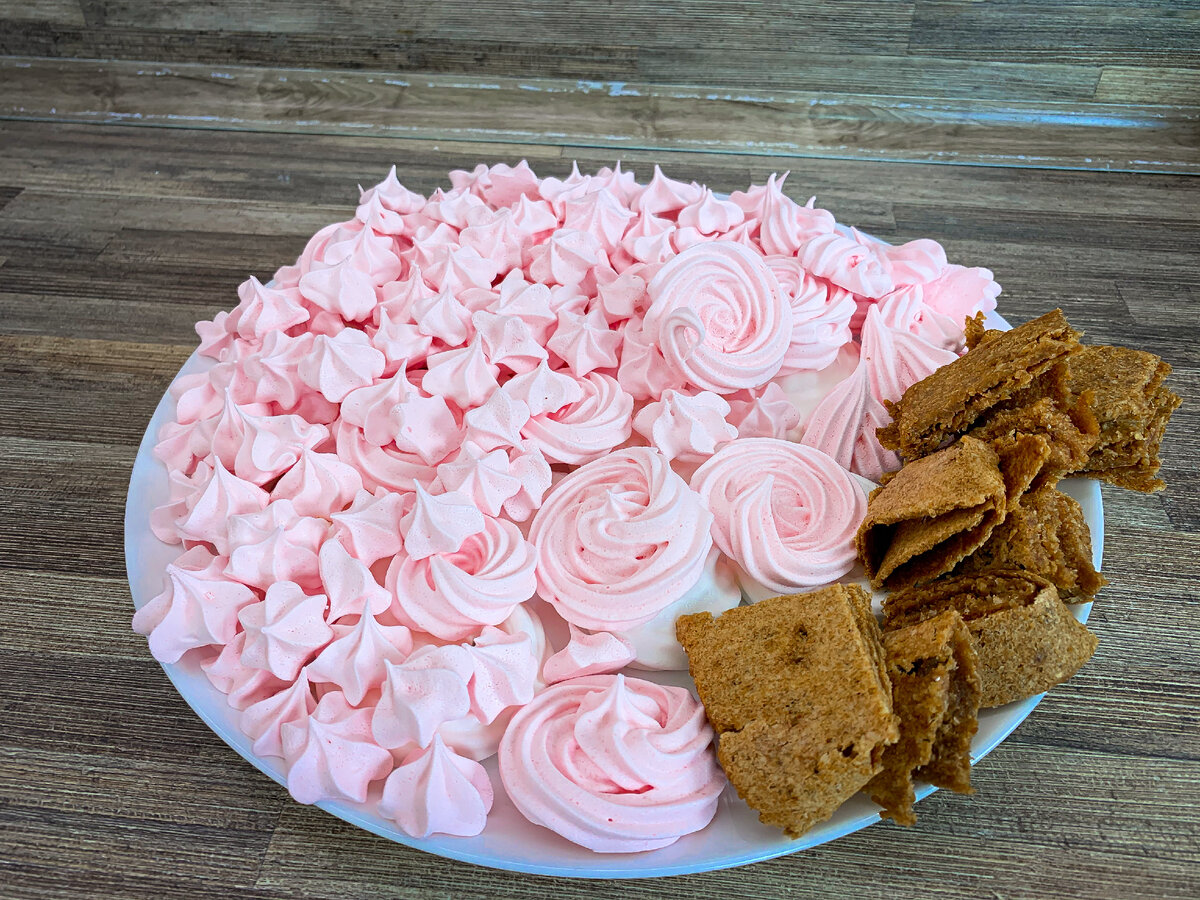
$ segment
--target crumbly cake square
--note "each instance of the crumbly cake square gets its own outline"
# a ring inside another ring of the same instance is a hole
[[[1170,417],[1182,400],[1163,383],[1171,370],[1170,366],[1154,354],[1122,347],[1093,346],[1085,348],[1070,361],[1071,387],[1078,393],[1088,392],[1093,396],[1099,422],[1098,440],[1088,459],[1072,471],[1106,480],[1119,486],[1145,492],[1162,490],[1166,483],[1156,475],[1160,469],[1159,450]]]
[[[1040,575],[1054,584],[1066,602],[1089,602],[1107,582],[1093,567],[1091,536],[1080,505],[1071,497],[1048,485],[1026,493],[1018,505],[992,533],[987,542],[959,565],[956,574],[967,574],[999,569],[1017,568]]]
[[[982,708],[991,708],[1041,693],[1073,676],[1094,653],[1098,638],[1073,617],[1052,583],[1032,573],[1013,569],[973,575],[953,576],[891,594],[883,604],[885,633],[918,623],[951,609],[959,613],[968,627],[977,656]]]
[[[952,446],[902,467],[885,485],[872,493],[865,518],[856,536],[856,547],[873,586],[894,588],[929,580],[950,571],[959,561],[981,546],[1004,517],[1007,501],[1007,490],[996,452],[986,444],[967,436]]]
[[[1037,378],[1079,350],[1079,333],[1071,328],[1060,310],[1056,310],[1007,331],[977,335],[974,349],[911,386],[897,402],[884,401],[893,418],[892,423],[878,430],[877,436],[884,447],[897,451],[906,460],[916,459],[936,451],[948,441],[968,431],[983,415],[1032,386]]]
[[[676,625],[677,637],[688,654],[690,670],[712,726],[720,736],[718,756],[732,784],[763,821],[795,837],[831,815],[850,796],[862,788],[879,769],[882,748],[898,736],[878,624],[871,612],[869,595],[856,585],[835,585],[811,593],[778,597],[723,612],[717,619],[707,612],[680,617]]]
[[[949,609],[923,622],[884,633],[884,646],[893,693],[893,708],[900,721],[900,740],[884,749],[882,771],[872,779],[864,791],[883,808],[880,817],[891,818],[901,825],[916,824],[913,806],[915,799],[914,780],[921,780],[962,793],[970,793],[970,743],[978,727],[977,717],[981,693],[976,657],[967,627],[957,612]]]

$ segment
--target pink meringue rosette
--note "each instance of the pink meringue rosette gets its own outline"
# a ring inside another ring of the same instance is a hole
[[[640,852],[668,846],[684,835],[704,828],[713,817],[725,782],[712,749],[712,732],[705,719],[703,707],[685,689],[658,685],[617,675],[592,675],[549,686],[513,717],[500,745],[499,766],[504,789],[525,818],[595,852]]]
[[[705,572],[712,543],[710,514],[699,498],[671,468],[663,455],[649,448],[630,448],[612,453],[571,472],[552,490],[533,520],[528,539],[535,546],[538,593],[569,622],[592,631],[630,628],[647,622],[692,591]]]
[[[717,546],[741,567],[741,589],[751,600],[812,589],[835,582],[850,571],[857,557],[853,538],[866,512],[867,497],[859,483],[830,457],[814,449],[781,440],[760,438],[740,440],[726,446],[695,472],[691,484],[714,515],[713,535]]]
[[[792,311],[762,256],[737,243],[707,242],[688,248],[665,264],[647,286],[650,304],[643,322],[643,334],[659,347],[666,361],[696,388],[724,394],[759,385],[778,374],[791,340]]]

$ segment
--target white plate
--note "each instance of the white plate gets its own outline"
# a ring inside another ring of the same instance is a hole
[[[860,793],[844,804],[831,819],[793,841],[763,824],[728,785],[721,797],[717,815],[708,827],[663,849],[637,854],[599,854],[584,849],[524,819],[507,798],[498,779],[494,757],[485,764],[496,790],[495,804],[483,833],[471,839],[437,835],[422,839],[409,837],[366,805],[344,802],[324,802],[316,805],[343,820],[394,841],[446,857],[506,870],[581,878],[632,878],[676,875],[727,868],[772,858],[824,843],[878,822],[878,807]],[[125,516],[125,541],[127,572],[136,609],[161,592],[164,569],[180,552],[180,548],[159,542],[149,529],[149,511],[168,500],[167,472],[152,452],[160,427],[174,416],[174,400],[169,391],[160,402],[142,440],[131,477]],[[225,742],[256,767],[281,784],[286,781],[281,759],[255,756],[249,738],[237,728],[236,713],[200,669],[201,652],[193,650],[178,663],[163,666],[168,678],[200,718]],[[982,711],[972,749],[973,761],[982,758],[1014,730],[1040,701],[1041,695],[1003,707]],[[1063,489],[1080,502],[1093,538],[1093,561],[1099,570],[1103,543],[1103,519],[1099,486],[1094,480],[1072,479],[1062,482]],[[636,673],[638,677],[693,687],[687,673]],[[176,377],[206,370],[213,362],[193,354]],[[1002,797],[975,796],[971,803],[1002,805]],[[1091,604],[1073,607],[1077,618],[1086,622]],[[993,327],[1008,328],[1003,319],[993,314],[987,323]],[[932,786],[918,788],[918,799],[933,792]]]

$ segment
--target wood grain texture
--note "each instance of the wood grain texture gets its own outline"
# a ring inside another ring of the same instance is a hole
[[[354,69],[499,77],[537,77],[800,90],[1023,101],[1092,100],[1101,67],[1118,65],[1134,71],[1121,99],[1130,103],[1200,102],[1176,100],[1161,75],[1172,68],[1199,68],[1200,22],[1195,4],[1182,0],[1056,2],[944,0],[827,2],[804,0],[551,4],[541,2],[372,0],[351,3],[322,0],[216,0],[209,2],[114,0],[21,0],[0,6],[0,55]]]
[[[1200,555],[1200,367],[1200,179],[1176,176],[944,166],[653,150],[618,151],[626,166],[647,175],[651,162],[726,191],[789,167],[788,191],[800,200],[813,193],[840,217],[892,240],[937,236],[955,261],[991,266],[1005,288],[1000,309],[1016,322],[1059,304],[1092,341],[1128,343],[1161,354],[1176,367],[1171,383],[1184,398],[1164,445],[1168,492],[1150,497],[1106,488],[1105,589],[1092,615],[1101,648],[1077,678],[1055,690],[1009,740],[975,769],[973,798],[938,793],[920,804],[912,830],[881,824],[817,849],[742,869],[666,880],[593,884],[488,871],[392,845],[291,799],[216,738],[185,706],[129,626],[131,611],[121,544],[124,495],[137,444],[158,398],[196,342],[192,322],[234,304],[236,285],[250,273],[264,277],[297,254],[315,227],[349,215],[358,191],[396,163],[406,184],[426,192],[446,183],[446,171],[483,161],[528,159],[541,174],[565,175],[571,155],[593,170],[618,154],[611,149],[331,135],[11,122],[0,124],[0,858],[4,897],[107,897],[518,898],[617,896],[634,898],[989,897],[1186,898],[1200,878],[1200,713],[1197,706]]]
[[[983,100],[906,100],[876,96],[700,87],[674,87],[627,83],[366,73],[325,70],[0,58],[0,76],[8,89],[0,98],[0,118],[166,127],[532,143],[567,148],[641,149],[883,160],[1154,172],[1200,173],[1200,107],[1068,106],[1051,103],[1010,104]]]

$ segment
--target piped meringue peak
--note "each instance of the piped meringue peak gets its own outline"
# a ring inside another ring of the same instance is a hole
[[[170,486],[149,522],[153,535],[182,552],[165,570],[163,591],[137,611],[132,624],[164,664],[193,659],[233,709],[256,754],[280,759],[296,800],[364,802],[413,837],[479,835],[487,826],[494,788],[480,762],[498,752],[502,785],[523,816],[599,853],[659,848],[708,825],[724,783],[701,707],[687,691],[626,677],[623,670],[680,670],[687,662],[673,632],[678,615],[825,585],[848,576],[867,499],[855,475],[877,480],[900,462],[875,439],[890,400],[964,350],[963,319],[995,308],[999,288],[988,269],[951,263],[938,242],[921,238],[894,247],[842,225],[779,175],[728,196],[653,169],[646,183],[619,166],[541,178],[524,161],[450,172],[449,184],[426,195],[403,186],[396,169],[360,193],[352,216],[319,230],[271,283],[250,276],[237,290],[237,306],[196,325],[207,370],[176,379],[175,412],[153,447]]]

